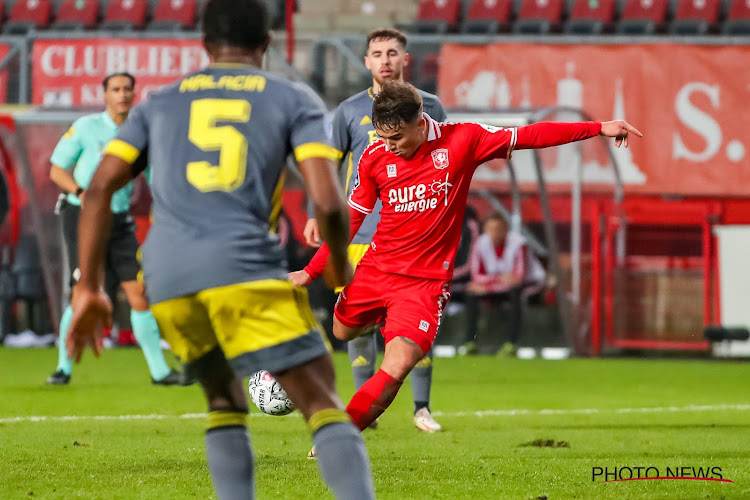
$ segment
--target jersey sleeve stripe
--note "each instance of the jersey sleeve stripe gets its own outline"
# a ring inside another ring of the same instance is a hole
[[[294,149],[294,154],[297,161],[300,162],[312,158],[323,158],[334,161],[340,160],[343,156],[342,152],[326,144],[320,143],[308,143],[299,146]]]
[[[348,201],[349,206],[354,209],[362,213],[367,214],[371,214],[373,210],[374,209],[368,209],[350,199]]]
[[[118,139],[114,139],[109,142],[106,147],[103,154],[109,154],[120,158],[130,164],[133,164],[140,155],[140,151],[135,147],[128,143]]]
[[[517,127],[516,129],[515,127],[511,129],[511,136],[510,143],[509,147],[507,151],[507,159],[510,159],[517,142]]]

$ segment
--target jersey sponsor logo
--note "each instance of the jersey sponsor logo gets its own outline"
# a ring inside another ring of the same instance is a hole
[[[449,165],[449,159],[448,150],[444,148],[440,148],[431,152],[433,163],[436,169],[441,170],[446,169]]]
[[[388,193],[388,200],[395,212],[423,212],[429,209],[434,209],[438,206],[441,197],[444,197],[444,204],[448,206],[448,189],[454,185],[449,182],[449,174],[446,174],[445,180],[441,179],[435,180],[428,185],[422,183],[405,187],[390,189]]]
[[[365,125],[372,124],[372,122],[369,116],[364,116],[361,120],[359,124],[360,125]]]
[[[444,194],[444,203],[446,207],[448,204],[448,189],[454,185],[449,182],[449,174],[447,173],[444,181],[440,180],[433,181],[433,182],[430,186],[432,193],[437,196]]]
[[[387,165],[387,176],[390,178],[395,178],[397,175],[397,169],[396,164],[391,164]]]
[[[424,332],[428,332],[429,328],[429,324],[428,322],[424,320],[420,320],[419,327],[419,329],[423,331]]]

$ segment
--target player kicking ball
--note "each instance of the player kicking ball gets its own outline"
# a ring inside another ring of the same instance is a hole
[[[350,215],[350,234],[355,234],[378,200],[382,202],[381,218],[369,250],[359,264],[352,282],[342,290],[334,310],[333,334],[342,341],[354,340],[373,325],[386,321],[381,331],[386,343],[384,357],[379,370],[353,396],[346,409],[359,430],[365,429],[387,409],[397,394],[405,378],[431,347],[439,326],[442,312],[450,296],[449,288],[472,176],[478,166],[494,158],[510,158],[514,149],[536,149],[560,145],[601,135],[615,138],[615,146],[628,145],[630,135],[643,136],[640,132],[624,121],[569,123],[544,122],[522,127],[506,129],[471,123],[439,123],[423,112],[421,96],[412,85],[402,82],[386,82],[373,101],[372,121],[380,139],[365,149],[358,166],[358,182],[349,199]],[[324,272],[329,252],[324,244],[304,270],[290,273],[291,282],[305,286]]]

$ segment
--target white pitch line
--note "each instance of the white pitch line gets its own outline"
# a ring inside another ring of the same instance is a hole
[[[433,416],[444,417],[484,417],[507,416],[535,416],[558,415],[654,413],[697,412],[720,411],[750,411],[750,404],[722,404],[718,405],[700,405],[678,406],[631,408],[609,408],[599,409],[595,408],[573,409],[543,409],[539,410],[523,409],[495,410],[455,412],[433,412]],[[98,415],[90,416],[82,415],[60,416],[24,416],[0,418],[0,424],[35,422],[58,422],[90,420],[95,421],[122,421],[145,420],[188,419],[204,419],[208,415],[204,413],[192,413],[179,415],[150,414],[140,415]],[[271,416],[259,413],[251,413],[249,417],[269,417]],[[293,416],[299,416],[299,413],[294,413]]]
[[[433,416],[456,417],[486,417],[490,416],[547,415],[603,414],[650,413],[687,412],[694,412],[717,411],[727,410],[734,411],[750,411],[750,404],[743,404],[737,405],[724,404],[720,405],[698,405],[658,407],[628,408],[611,408],[599,409],[595,408],[573,409],[549,409],[533,410],[525,409],[493,410],[458,412],[443,412],[437,411],[433,412]]]

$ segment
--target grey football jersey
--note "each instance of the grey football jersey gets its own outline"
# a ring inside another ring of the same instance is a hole
[[[107,148],[111,154],[121,148],[128,161],[148,148],[153,200],[153,221],[144,249],[144,273],[149,299],[155,303],[215,287],[263,279],[286,279],[287,269],[283,249],[275,232],[280,211],[285,159],[293,151],[298,161],[312,157],[339,158],[326,139],[323,102],[309,88],[250,66],[217,64],[194,73],[154,93],[144,102],[135,107],[121,128],[114,147]]]
[[[339,172],[342,184],[348,198],[357,182],[357,166],[360,158],[366,148],[378,139],[377,135],[372,124],[372,110],[373,98],[372,87],[349,98],[341,103],[335,112],[332,122],[332,146],[341,153],[342,159]],[[379,214],[382,206],[378,200],[371,214],[367,216],[361,227],[352,240],[353,244],[367,244],[371,242],[380,218]],[[446,121],[446,114],[437,96],[418,90],[423,100],[423,108],[425,112],[438,122]],[[310,209],[308,215],[313,216]]]

